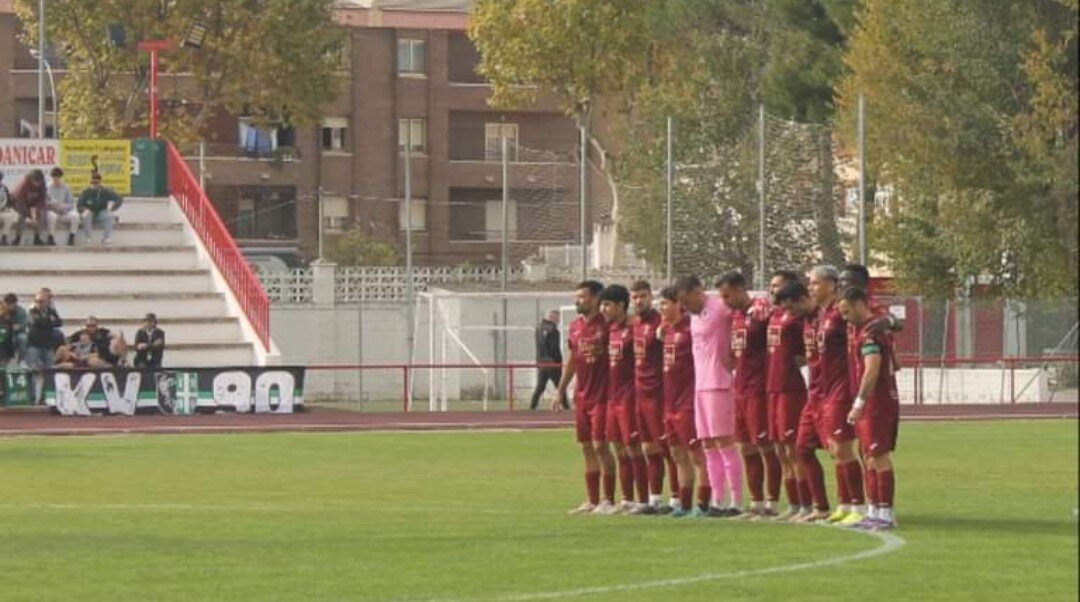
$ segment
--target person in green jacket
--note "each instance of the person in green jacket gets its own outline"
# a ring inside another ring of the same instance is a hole
[[[100,173],[95,171],[91,176],[91,185],[80,194],[78,200],[78,209],[82,219],[83,228],[89,241],[92,228],[94,223],[100,224],[103,230],[102,244],[109,244],[113,226],[116,220],[116,212],[123,203],[123,199],[112,189],[102,186]]]

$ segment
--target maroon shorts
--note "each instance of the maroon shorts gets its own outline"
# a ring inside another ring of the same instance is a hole
[[[575,404],[575,429],[578,443],[584,443],[598,441],[606,441],[605,429],[606,409],[605,404],[592,404],[587,406],[583,404]]]
[[[664,435],[664,416],[663,401],[659,392],[651,394],[639,390],[635,400],[637,412],[637,424],[639,428],[640,440],[645,443],[652,443],[660,441]]]
[[[762,391],[756,391],[749,394],[736,393],[736,434],[738,441],[744,444],[761,445],[768,443],[769,437],[768,404],[766,393]]]
[[[820,410],[819,419],[820,425],[819,432],[824,432],[826,437],[825,441],[826,445],[830,441],[842,442],[854,440],[856,436],[854,426],[848,423],[848,418],[852,405],[852,399],[843,401],[825,401]]]
[[[868,403],[861,418],[856,422],[855,429],[863,457],[880,455],[894,451],[898,435],[899,407],[876,407]]]
[[[609,401],[607,405],[606,422],[606,433],[608,441],[621,443],[628,446],[639,441],[639,435],[635,404],[631,402],[624,402],[618,403]]]
[[[768,393],[768,400],[769,437],[771,441],[778,443],[794,443],[797,437],[800,415],[807,400],[807,395],[805,391],[795,391],[780,393]]]
[[[697,441],[694,412],[692,403],[673,411],[664,411],[665,440],[669,445],[685,447],[692,447]]]
[[[801,451],[811,451],[826,447],[828,439],[828,432],[822,419],[823,411],[823,401],[808,401],[804,406],[800,414],[797,430],[796,441],[796,447]]]

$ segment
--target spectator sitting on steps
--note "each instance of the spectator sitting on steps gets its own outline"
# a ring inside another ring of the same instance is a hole
[[[100,326],[96,317],[90,316],[85,323],[84,328],[72,334],[68,339],[69,345],[78,343],[84,333],[88,334],[94,346],[94,353],[89,362],[89,367],[98,368],[105,368],[126,365],[127,345],[122,332],[115,336],[107,329]],[[58,352],[57,363],[68,363],[74,361],[69,347],[61,347]]]
[[[88,331],[82,330],[77,341],[59,349],[57,353],[57,368],[82,368],[105,367],[96,352],[96,347]]]
[[[4,246],[8,245],[9,237],[12,229],[18,219],[18,215],[14,207],[10,192],[3,182],[4,174],[0,171],[0,246]]]
[[[55,244],[55,232],[58,221],[64,221],[68,231],[67,243],[70,247],[75,244],[75,240],[80,224],[80,217],[76,207],[76,201],[68,185],[63,182],[64,171],[60,168],[55,166],[50,173],[53,182],[47,188],[48,201],[46,218],[49,244]]]
[[[113,227],[118,218],[116,213],[124,201],[116,192],[109,188],[102,186],[102,178],[100,173],[95,171],[91,176],[91,185],[78,196],[78,209],[83,221],[83,227],[89,243],[92,228],[95,223],[100,224],[103,230],[102,244],[109,244]]]
[[[157,325],[156,315],[152,312],[145,315],[143,327],[137,332],[135,340],[135,352],[134,364],[135,368],[157,369],[162,366],[165,343],[165,333]]]

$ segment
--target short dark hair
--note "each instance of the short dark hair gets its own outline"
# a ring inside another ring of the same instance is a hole
[[[868,297],[866,291],[861,288],[848,286],[841,294],[841,299],[850,303],[858,302],[867,303],[868,301]]]
[[[800,275],[796,272],[792,270],[785,269],[781,269],[773,272],[772,277],[780,277],[788,283],[801,281]]]
[[[607,301],[622,304],[624,309],[628,308],[630,300],[628,289],[624,286],[617,284],[612,284],[603,289],[599,297],[601,301]]]
[[[643,291],[647,291],[651,292],[651,285],[647,280],[640,279],[633,282],[630,287],[630,291],[635,292]]]
[[[50,175],[52,177],[63,177],[64,175],[64,170],[59,167],[55,167],[51,170]]]
[[[731,271],[726,273],[716,280],[716,285],[718,289],[721,286],[730,286],[740,288],[747,288],[747,281],[745,276],[739,271]]]
[[[91,174],[91,181],[101,181],[102,177],[100,172],[95,170]]]
[[[678,301],[678,295],[679,291],[675,286],[671,285],[665,287],[661,290],[659,294],[661,298],[669,301],[676,302]]]
[[[151,312],[152,313],[147,313],[144,318],[144,321],[157,322],[157,319],[156,314]]]
[[[675,281],[674,286],[679,293],[687,293],[698,288],[702,288],[702,284],[697,275],[686,275],[680,277]]]
[[[807,298],[809,294],[808,288],[800,281],[789,282],[782,287],[776,296],[776,303],[783,303],[787,301],[796,301],[800,299]]]
[[[594,280],[586,280],[579,283],[574,290],[579,290],[583,288],[588,289],[592,296],[597,296],[604,290],[604,285],[598,281]]]
[[[4,296],[4,302],[7,304],[12,304],[17,303],[18,299],[14,293],[9,293]]]
[[[870,276],[868,268],[862,264],[854,263],[848,263],[843,266],[842,271],[850,272],[858,277],[866,285],[868,285],[870,281]]]

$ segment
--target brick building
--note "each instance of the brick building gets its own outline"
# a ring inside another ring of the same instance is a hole
[[[515,260],[527,256],[543,244],[575,243],[579,240],[578,205],[577,130],[553,99],[541,98],[534,106],[514,111],[494,111],[487,104],[490,88],[474,70],[479,56],[466,34],[470,0],[343,0],[338,3],[337,20],[350,31],[346,79],[341,95],[325,104],[321,124],[267,131],[252,128],[245,116],[221,115],[208,129],[201,160],[194,144],[181,147],[197,173],[202,168],[207,191],[241,245],[298,247],[309,259],[317,255],[320,197],[326,241],[355,226],[381,239],[404,240],[404,143],[411,140],[415,260],[419,264],[495,263],[499,259],[501,230],[501,137],[507,137],[511,161],[510,247]],[[37,128],[37,62],[17,40],[19,25],[8,0],[0,0],[0,137],[34,136]],[[594,171],[590,181],[594,198],[606,198],[601,179]],[[52,134],[51,114],[46,118],[46,135]],[[63,65],[56,65],[56,78],[64,77]]]

